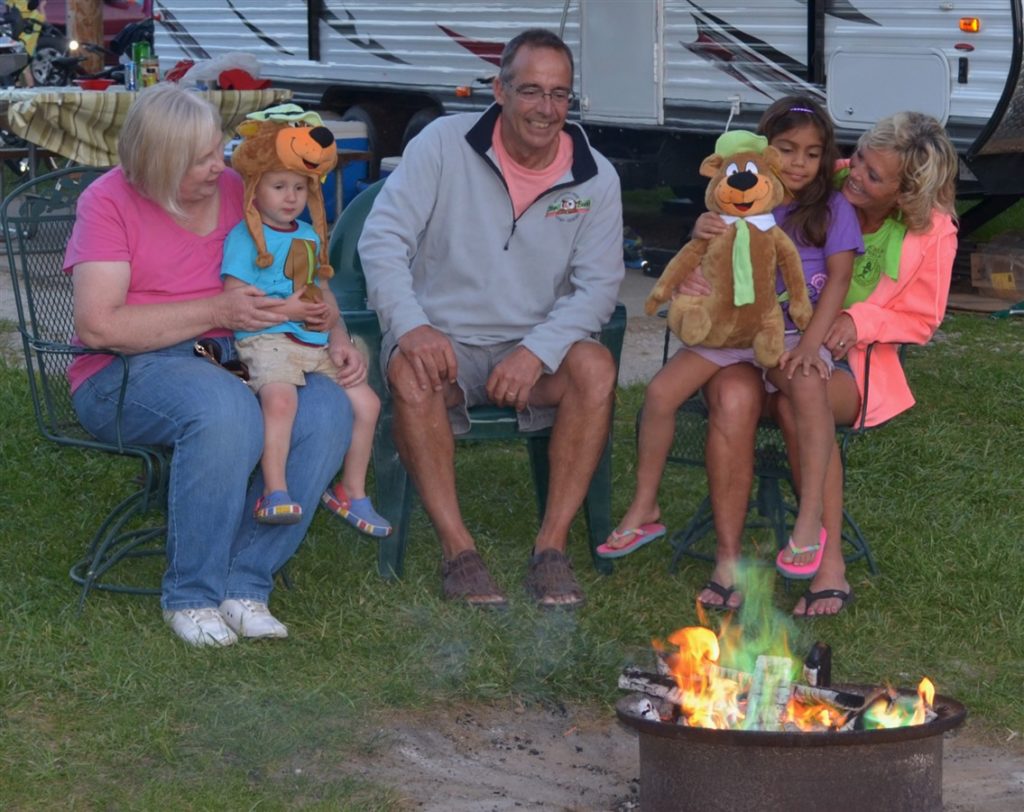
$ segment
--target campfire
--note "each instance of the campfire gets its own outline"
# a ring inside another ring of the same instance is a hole
[[[654,666],[624,668],[619,677],[619,687],[631,693],[617,702],[618,719],[638,732],[640,763],[640,801],[645,812],[749,808],[753,804],[762,809],[818,809],[884,812],[942,809],[942,734],[962,724],[967,712],[959,702],[939,695],[927,677],[915,689],[833,682],[831,647],[818,641],[805,656],[794,656],[788,647],[794,625],[771,606],[771,577],[746,573],[742,586],[746,600],[736,621],[727,617],[717,635],[697,608],[703,625],[683,628],[653,643]]]
[[[866,695],[830,689],[831,651],[825,643],[816,643],[802,666],[803,683],[798,679],[798,662],[790,656],[757,655],[753,673],[719,665],[720,649],[717,635],[705,627],[686,627],[670,635],[667,642],[677,648],[670,653],[656,640],[659,670],[652,673],[628,666],[619,678],[619,687],[640,694],[636,707],[638,717],[694,727],[735,730],[818,732],[882,729],[924,724],[934,719],[934,686],[927,676],[920,681],[915,698],[906,696],[890,686],[879,687]]]

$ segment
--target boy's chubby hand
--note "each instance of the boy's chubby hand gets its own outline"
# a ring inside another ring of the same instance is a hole
[[[332,332],[328,347],[330,358],[339,371],[337,380],[340,385],[346,388],[357,385],[365,381],[367,377],[367,368],[366,361],[356,345],[352,343],[348,335],[343,335],[340,330]]]

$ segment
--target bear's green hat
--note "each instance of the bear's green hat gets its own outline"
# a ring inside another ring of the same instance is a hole
[[[737,130],[724,133],[718,138],[715,145],[715,153],[724,158],[740,152],[752,152],[763,153],[768,144],[768,138],[745,130]]]

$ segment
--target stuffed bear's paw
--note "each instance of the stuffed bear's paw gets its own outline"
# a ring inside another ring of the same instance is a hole
[[[644,308],[646,315],[651,316],[655,315],[660,305],[664,303],[665,299],[657,297],[656,292],[652,292],[645,301]]]
[[[810,322],[813,314],[813,306],[807,301],[791,301],[789,309],[789,316],[797,327],[802,330],[806,329]]]

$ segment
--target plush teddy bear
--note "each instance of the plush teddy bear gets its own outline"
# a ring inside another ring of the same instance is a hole
[[[709,296],[675,295],[668,312],[668,326],[685,344],[737,348],[753,347],[756,361],[765,368],[776,367],[784,348],[784,322],[776,291],[776,269],[780,270],[790,297],[789,316],[800,329],[805,329],[813,312],[796,246],[775,222],[771,211],[783,201],[787,190],[778,175],[781,156],[763,137],[744,131],[730,131],[717,140],[714,154],[704,159],[699,174],[710,179],[704,200],[708,209],[720,214],[730,226],[726,232],[709,240],[692,239],[672,258],[646,301],[645,311],[652,316],[660,305],[671,298],[676,287],[698,264],[713,290]]]
[[[243,139],[231,156],[232,167],[241,175],[245,184],[244,205],[244,218],[257,249],[256,265],[261,268],[269,267],[274,257],[268,253],[260,215],[254,204],[256,185],[265,172],[288,170],[307,176],[308,204],[313,227],[320,239],[319,258],[314,254],[314,244],[307,240],[293,239],[285,265],[285,274],[293,280],[295,290],[305,287],[301,299],[318,302],[322,300],[322,292],[316,283],[317,275],[329,279],[334,275],[328,257],[328,239],[322,182],[337,163],[337,148],[333,133],[325,126],[317,113],[304,111],[295,104],[283,104],[250,114],[236,129]]]

